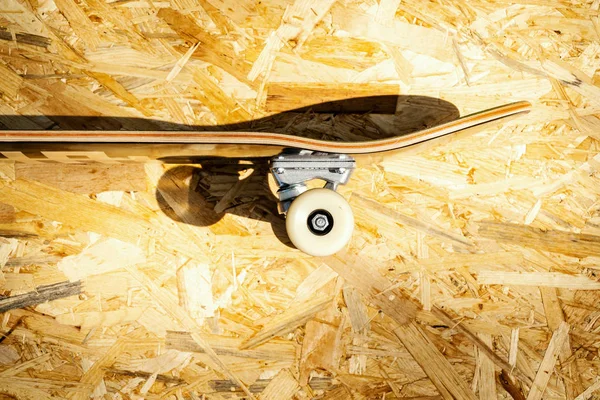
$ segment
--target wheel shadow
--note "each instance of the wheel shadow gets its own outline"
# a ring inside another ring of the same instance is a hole
[[[251,158],[202,157],[193,165],[177,165],[170,168],[161,176],[157,184],[156,199],[161,211],[174,221],[202,227],[212,226],[215,233],[227,233],[230,229],[216,225],[227,213],[269,223],[273,234],[284,244],[293,247],[286,233],[284,216],[278,213],[277,205],[278,199],[269,185],[269,157]]]
[[[189,125],[139,118],[96,116],[38,116],[0,115],[0,129],[105,130],[152,130],[171,131],[175,130],[273,132],[324,140],[358,142],[403,135],[445,123],[459,118],[459,111],[452,103],[432,97],[408,95],[386,95],[351,98],[343,100],[325,102],[295,109],[240,123],[211,126]],[[172,157],[160,160],[168,164],[181,164],[168,169],[159,180],[155,196],[163,213],[175,221],[197,226],[211,226],[216,224],[228,213],[269,222],[275,235],[284,243],[290,245],[285,229],[284,219],[277,211],[277,199],[268,183],[269,159],[254,157],[249,153],[247,158],[205,157],[196,159]]]

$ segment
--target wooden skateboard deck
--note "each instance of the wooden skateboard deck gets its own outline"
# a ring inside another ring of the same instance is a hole
[[[462,132],[478,130],[505,119],[523,114],[530,110],[531,104],[523,101],[509,104],[472,114],[430,128],[399,136],[359,142],[328,141],[276,133],[258,132],[161,131],[53,130],[0,130],[0,161],[35,162],[61,162],[66,163],[97,162],[108,163],[157,161],[182,163],[191,162],[202,157],[263,157],[274,156],[287,148],[311,150],[320,152],[349,154],[356,156],[385,152],[394,152]]]

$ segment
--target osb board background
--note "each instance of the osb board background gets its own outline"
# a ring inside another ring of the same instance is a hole
[[[534,110],[526,116],[453,143],[361,167],[341,190],[355,211],[356,229],[348,250],[327,259],[310,258],[287,246],[272,198],[265,197],[264,166],[243,165],[233,172],[205,166],[1,164],[1,285],[0,392],[4,398],[29,399],[69,398],[138,399],[312,398],[515,399],[589,399],[600,386],[598,279],[600,240],[600,154],[600,42],[600,1],[511,1],[177,0],[3,0],[0,5],[0,125],[23,129],[72,128],[115,123],[91,117],[120,117],[121,128],[140,128],[139,118],[182,124],[209,125],[248,121],[303,105],[360,94],[424,95],[449,101],[463,114],[518,100],[531,100]],[[337,132],[339,137],[380,133],[379,119],[308,115],[312,118],[286,124],[287,131]]]

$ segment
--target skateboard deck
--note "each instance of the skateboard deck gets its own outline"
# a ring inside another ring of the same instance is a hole
[[[0,130],[0,161],[19,162],[61,162],[66,163],[97,162],[108,163],[156,161],[179,163],[193,162],[197,158],[216,156],[221,157],[269,157],[277,155],[286,149],[297,149],[358,156],[384,152],[390,153],[464,132],[478,131],[490,125],[528,112],[532,106],[523,100],[472,114],[432,127],[403,135],[359,142],[329,141],[270,132],[170,131],[119,131],[95,130]]]

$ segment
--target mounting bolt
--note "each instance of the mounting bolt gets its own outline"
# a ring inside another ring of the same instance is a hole
[[[311,222],[313,229],[317,230],[318,231],[323,231],[328,227],[330,223],[326,215],[321,214],[317,214],[312,218]]]
[[[280,168],[276,168],[275,171],[275,173],[279,174],[283,174],[285,172],[284,168],[278,167]]]

